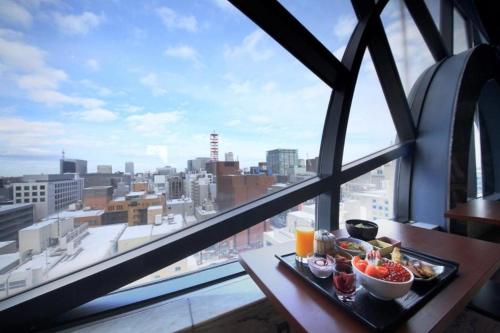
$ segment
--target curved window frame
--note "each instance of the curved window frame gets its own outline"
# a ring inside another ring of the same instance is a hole
[[[393,160],[399,159],[399,164],[411,164],[419,115],[412,114],[389,45],[380,16],[388,0],[371,1],[351,0],[358,20],[341,62],[277,1],[262,1],[228,0],[237,8],[252,20],[329,86],[333,89],[326,115],[320,148],[318,176],[307,180],[235,208],[203,222],[103,261],[90,267],[79,270],[0,301],[0,315],[2,326],[31,328],[36,327],[62,313],[102,296],[231,236],[304,201],[319,196],[317,207],[317,228],[338,229],[339,207],[341,185]],[[400,142],[390,147],[342,166],[345,137],[351,103],[363,55],[368,50],[371,54]],[[423,0],[417,1],[404,1],[436,62],[451,55],[453,39],[453,2],[442,0],[440,8],[440,29],[436,26]],[[406,180],[395,185],[395,212],[397,220],[404,220],[408,214],[408,191],[402,190],[409,186],[409,177],[402,177],[398,174],[396,178]],[[477,20],[468,17],[461,7],[456,6],[466,20],[468,42],[477,41],[479,33],[471,24]]]

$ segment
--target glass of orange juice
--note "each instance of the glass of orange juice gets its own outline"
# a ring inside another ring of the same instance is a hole
[[[296,227],[295,233],[296,239],[296,260],[303,263],[307,263],[307,257],[312,255],[314,250],[313,246],[314,242],[314,234],[315,230],[311,227],[304,227]]]

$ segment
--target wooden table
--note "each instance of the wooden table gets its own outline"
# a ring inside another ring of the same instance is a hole
[[[398,327],[398,331],[415,332],[442,331],[465,307],[472,297],[500,266],[500,245],[456,235],[404,225],[396,222],[379,222],[379,235],[401,240],[403,245],[433,255],[460,263],[458,276],[403,324]],[[241,264],[274,305],[298,331],[315,332],[368,332],[368,327],[334,304],[312,287],[308,285],[298,276],[279,263],[273,254],[286,254],[294,251],[294,242],[290,242],[278,246],[268,247],[240,254]],[[334,232],[338,237],[348,235],[344,229]]]
[[[459,220],[463,221],[467,221],[491,224],[500,225],[500,201],[484,199],[480,198],[478,199],[472,200],[466,203],[459,204],[454,208],[449,210],[445,213],[445,217]]]

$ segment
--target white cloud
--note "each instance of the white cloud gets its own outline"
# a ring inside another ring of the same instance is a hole
[[[180,46],[170,47],[165,50],[165,55],[168,57],[176,58],[191,61],[197,65],[199,65],[200,64],[199,55],[197,51],[193,48],[189,46],[185,45],[178,45]]]
[[[224,54],[227,59],[243,57],[244,58],[250,58],[255,61],[262,61],[271,58],[273,54],[272,50],[262,47],[258,47],[262,42],[266,36],[262,30],[256,30],[245,37],[240,45],[238,45],[231,47],[226,46]]]
[[[172,124],[176,123],[180,120],[181,114],[177,110],[172,112],[148,113],[127,116],[126,121],[132,130],[145,134],[150,135],[160,135],[164,134],[168,130],[168,126]]]
[[[53,89],[58,89],[59,83],[66,80],[67,76],[64,71],[48,67],[42,67],[37,71],[29,74],[21,75],[17,77],[17,83],[19,87],[25,90]]]
[[[96,109],[91,109],[85,110],[79,113],[79,116],[82,120],[90,122],[108,122],[116,120],[118,117],[115,113],[109,110],[102,108],[94,108]]]
[[[229,86],[231,90],[234,94],[246,94],[250,92],[251,90],[251,85],[249,81],[246,81],[242,82],[234,82],[230,83],[230,86]]]
[[[92,71],[98,71],[100,68],[100,64],[98,60],[92,58],[85,60],[85,66]]]
[[[0,38],[13,39],[19,39],[23,38],[24,34],[21,32],[9,29],[6,29],[0,28]]]
[[[167,146],[161,145],[147,145],[146,148],[146,155],[159,157],[158,158],[162,161],[163,164],[168,164],[168,150]]]
[[[268,124],[272,123],[272,119],[268,117],[259,115],[253,115],[249,117],[248,118],[249,122],[253,123],[254,124],[262,124],[260,125]]]
[[[8,23],[18,27],[29,28],[32,24],[32,15],[25,8],[11,0],[2,0],[0,3],[0,21]]]
[[[140,78],[140,83],[145,86],[151,89],[151,92],[153,96],[159,96],[163,95],[167,93],[167,91],[160,83],[158,79],[158,76],[154,73],[150,73]]]
[[[104,16],[97,15],[91,12],[85,12],[80,15],[64,15],[60,13],[54,13],[54,19],[56,24],[61,32],[67,34],[71,35],[86,34],[92,29],[98,27],[104,20]]]
[[[94,92],[95,92],[100,96],[108,96],[112,94],[112,90],[108,88],[100,85],[90,80],[86,79],[83,80],[79,81],[83,86],[90,89]]]
[[[23,155],[28,154],[32,155],[38,152],[43,151],[45,147],[52,144],[54,136],[58,136],[63,135],[64,125],[58,122],[36,121],[30,121],[16,117],[0,117],[0,141],[2,144],[0,147],[0,155]]]
[[[136,105],[129,104],[125,104],[118,107],[118,109],[119,111],[129,113],[135,113],[143,111],[144,108]]]
[[[30,45],[21,40],[10,40],[0,37],[0,63],[4,65],[7,72],[19,88],[27,92],[29,98],[36,102],[52,106],[53,105],[66,104],[80,106],[86,108],[97,108],[101,107],[105,104],[102,100],[77,96],[71,96],[58,91],[60,83],[65,81],[69,78],[64,71],[49,66],[46,62],[46,53],[42,50],[36,47]]]
[[[277,85],[276,84],[276,83],[272,81],[268,81],[270,82],[266,82],[262,87],[262,90],[266,92],[271,92],[275,90]]]
[[[198,23],[196,19],[193,15],[185,16],[181,15],[177,13],[173,10],[167,7],[159,7],[156,11],[160,17],[164,25],[170,30],[178,29],[185,30],[191,32],[196,32],[198,29]]]
[[[213,0],[213,3],[219,8],[229,13],[238,13],[238,10],[227,0]]]
[[[338,18],[338,19],[334,27],[334,34],[339,38],[344,40],[351,36],[357,23],[357,19],[354,16],[350,15],[343,15]]]

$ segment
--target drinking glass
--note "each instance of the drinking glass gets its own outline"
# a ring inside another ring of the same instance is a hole
[[[333,271],[333,282],[336,292],[337,296],[341,301],[346,302],[350,302],[354,301],[355,297],[356,289],[356,276],[353,270],[351,262],[342,260],[337,260],[334,264]]]
[[[307,263],[307,258],[313,254],[314,248],[313,249],[314,243],[314,228],[310,227],[297,227],[295,232],[296,240],[296,260],[302,263]]]

